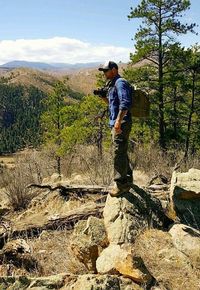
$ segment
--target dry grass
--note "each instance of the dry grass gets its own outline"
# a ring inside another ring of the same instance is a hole
[[[145,265],[156,280],[162,286],[166,289],[173,289],[180,290],[184,289],[189,290],[194,290],[198,289],[198,283],[197,269],[194,269],[190,263],[190,261],[186,255],[178,251],[173,244],[170,234],[157,230],[152,230],[146,231],[140,235],[136,241],[134,251],[136,256],[140,256],[143,260]]]
[[[12,175],[8,174],[6,177],[5,183],[7,183],[7,185],[4,190],[4,192],[8,198],[10,204],[14,210],[20,210],[26,208],[34,196],[32,190],[28,190],[27,187],[27,181],[26,177],[23,172],[19,170],[15,170]]]
[[[62,169],[63,175],[69,178],[73,178],[75,175],[79,175],[82,180],[82,184],[86,184],[84,183],[95,185],[100,185],[109,186],[112,182],[113,178],[112,153],[104,151],[102,156],[99,156],[96,146],[77,146],[72,153],[66,156],[62,160]]]
[[[66,272],[79,275],[89,273],[88,269],[86,268],[84,264],[79,261],[70,250],[69,245],[70,238],[72,231],[63,229],[58,231],[43,231],[37,239],[36,237],[30,238],[25,238],[26,242],[30,245],[31,249],[31,256],[33,260],[37,261],[37,266],[32,271],[28,271],[22,266],[15,267],[12,263],[12,261],[8,264],[4,262],[0,264],[0,276],[7,276],[8,274],[13,276],[20,275],[27,275],[30,277],[37,277],[55,275],[61,273],[66,273]]]
[[[28,244],[31,246],[32,252],[33,257],[38,261],[41,267],[42,271],[38,272],[38,276],[44,275],[42,276],[52,275],[64,272],[67,272],[75,274],[82,274],[87,272],[87,270],[83,264],[78,261],[70,251],[68,246],[70,239],[71,231],[67,230],[63,230],[61,231],[43,231],[39,238],[35,239],[27,240]]]
[[[0,188],[4,187],[7,194],[14,209],[25,208],[32,198],[32,193],[26,189],[27,184],[34,182],[35,183],[41,183],[44,178],[52,175],[56,170],[56,163],[54,154],[52,149],[39,151],[33,150],[27,150],[14,155],[15,165],[15,169],[9,169],[1,166]],[[99,156],[96,146],[79,146],[74,147],[72,151],[61,159],[61,172],[65,178],[72,179],[78,184],[88,184],[110,186],[113,182],[113,161],[112,148],[108,151],[104,151],[102,156]],[[143,146],[135,146],[134,150],[129,154],[133,169],[134,169],[134,179],[140,186],[144,181],[145,185],[154,175],[165,175],[170,182],[172,173],[177,164],[183,158],[183,154],[180,150],[176,152],[168,152],[164,153],[154,146],[150,146],[146,148]],[[200,156],[190,156],[187,160],[181,163],[178,170],[181,171],[187,171],[190,167],[200,168]],[[8,162],[13,162],[12,157],[9,157]]]
[[[7,167],[2,168],[2,173],[0,177],[0,187],[5,189],[4,191],[8,198],[11,206],[14,210],[20,210],[26,208],[29,204],[32,199],[35,195],[31,189],[27,189],[27,185],[35,182],[41,183],[44,174],[50,173],[50,169],[48,172],[51,162],[48,162],[48,166],[46,166],[41,154],[35,151],[26,151],[19,154],[14,155],[14,165],[12,169],[10,169]]]
[[[9,176],[15,176],[15,171],[20,171],[24,172],[24,177],[27,181],[27,182],[32,181],[40,183],[45,176],[51,175],[54,171],[54,162],[50,156],[49,152],[43,151],[38,151],[31,149],[27,149],[16,153],[11,156],[3,156],[0,158],[2,166],[3,165],[1,169],[2,173],[0,177],[0,187],[5,187],[10,181]]]
[[[162,152],[159,148],[154,145],[150,145],[147,147],[140,145],[136,145],[130,154],[130,158],[134,168],[143,172],[151,178],[156,175],[165,175],[170,181],[173,170],[178,167],[178,171],[187,171],[192,167],[200,169],[200,156],[191,156],[193,155],[188,156],[187,160],[183,160],[184,152],[178,149],[178,147],[176,151],[170,151]]]
[[[7,165],[11,164],[12,166],[14,163],[14,159],[13,155],[8,155],[4,156],[0,156],[0,163],[6,166]]]

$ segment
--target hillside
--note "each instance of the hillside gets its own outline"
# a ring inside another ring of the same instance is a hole
[[[16,68],[18,69],[14,69],[10,70],[3,74],[3,77],[7,79],[8,80],[8,84],[21,84],[29,87],[30,86],[34,86],[41,90],[45,92],[49,92],[52,90],[53,84],[59,79],[55,74],[54,76],[48,73],[43,72],[41,71],[28,68]]]
[[[53,91],[55,82],[60,79],[57,77],[40,71],[24,68],[19,68],[6,72],[2,77],[0,93],[0,154],[3,154],[16,151],[26,147],[33,146],[35,147],[42,143],[42,132],[41,117],[46,109],[46,100],[48,100],[47,94]],[[77,102],[82,96],[81,94],[74,91],[68,87],[68,83],[66,83],[65,101],[65,105],[71,104]]]
[[[98,70],[96,69],[85,69],[69,74],[68,75],[69,83],[70,87],[77,91],[82,92],[85,94],[91,94],[93,91],[96,85],[96,75],[98,74]]]
[[[96,80],[99,73],[97,63],[95,68],[90,66],[93,64],[88,64],[88,66],[79,64],[71,66],[67,69],[62,67],[58,71],[56,68],[43,70],[30,68],[26,67],[12,68],[8,68],[0,67],[0,75],[8,79],[8,83],[15,84],[21,84],[27,86],[34,86],[41,90],[45,92],[50,92],[52,89],[53,83],[58,80],[68,80],[68,84],[72,90],[86,94],[91,94],[96,86]],[[126,64],[119,64],[119,73],[121,74],[128,65]],[[136,67],[143,65],[143,62],[133,65]]]
[[[98,73],[98,69],[90,69],[86,68],[79,70],[71,71],[69,74],[64,71],[56,72],[58,71],[42,71],[37,69],[25,68],[16,68],[9,70],[2,69],[2,76],[7,79],[9,84],[21,84],[27,86],[34,86],[41,90],[45,92],[51,92],[54,83],[58,80],[64,80],[68,79],[68,83],[71,89],[75,91],[84,93],[85,94],[91,94],[96,85],[96,76]]]
[[[8,80],[8,84],[21,84],[27,86],[34,86],[41,90],[45,92],[51,92],[53,87],[54,83],[59,80],[67,80],[68,78],[68,83],[72,90],[86,94],[91,93],[96,83],[96,75],[99,71],[96,69],[89,69],[87,68],[80,70],[71,71],[70,73],[66,73],[66,71],[44,71],[36,69],[26,68],[5,69],[1,68],[0,71],[1,72],[0,76]]]

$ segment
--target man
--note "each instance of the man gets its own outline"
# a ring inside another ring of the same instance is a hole
[[[129,135],[131,130],[132,122],[131,114],[129,110],[131,106],[132,101],[131,92],[132,94],[131,87],[126,80],[121,78],[118,72],[118,65],[112,61],[108,61],[104,65],[98,69],[103,72],[107,80],[109,80],[108,89],[108,93],[107,97],[101,97],[105,102],[109,104],[109,114],[110,112],[109,121],[110,126],[112,129],[112,137],[114,145],[114,177],[115,185],[109,194],[112,196],[118,196],[123,193],[128,192],[130,188],[133,181],[132,171],[129,160],[127,152],[128,148],[128,143]]]

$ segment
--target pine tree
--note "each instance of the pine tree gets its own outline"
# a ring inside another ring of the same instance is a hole
[[[189,99],[188,106],[189,109],[187,123],[187,132],[185,146],[185,157],[187,157],[191,141],[193,142],[193,151],[195,146],[194,142],[195,136],[195,135],[199,135],[199,130],[200,130],[199,126],[200,120],[199,112],[200,98],[200,48],[199,46],[195,46],[192,48],[187,50],[187,54],[186,63],[185,62],[186,68],[185,72],[187,75],[187,80],[186,84],[187,84],[189,90],[188,95]]]
[[[63,153],[68,152],[77,144],[88,145],[96,145],[98,150],[99,156],[102,156],[103,142],[106,138],[108,126],[107,127],[108,121],[105,112],[107,111],[107,107],[101,99],[96,96],[89,95],[84,97],[80,103],[69,106],[65,108],[65,113],[64,118],[65,126],[62,131],[62,138],[63,142],[62,145],[62,149]]]
[[[164,79],[165,69],[170,57],[169,51],[171,46],[175,41],[174,35],[185,34],[188,32],[194,32],[195,24],[182,24],[179,19],[184,11],[190,8],[190,1],[186,0],[142,0],[140,4],[135,9],[131,8],[131,12],[128,17],[129,19],[136,18],[142,18],[142,24],[135,35],[136,45],[136,53],[131,56],[132,61],[136,62],[142,59],[146,59],[154,65],[157,69],[157,82],[158,80],[157,89],[158,107],[159,119],[159,143],[162,148],[166,148],[164,113]]]
[[[60,149],[62,145],[62,141],[61,133],[64,126],[63,119],[64,110],[66,105],[65,100],[65,99],[68,95],[68,90],[63,82],[59,81],[55,83],[54,90],[48,97],[45,101],[46,111],[42,114],[41,119],[42,125],[44,132],[44,142],[49,145],[50,143],[53,149],[54,148],[54,154],[56,161],[56,166],[57,172],[61,177],[61,158]]]

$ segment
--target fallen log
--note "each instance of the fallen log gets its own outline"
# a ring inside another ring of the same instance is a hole
[[[90,194],[100,194],[104,195],[108,194],[108,187],[98,186],[93,185],[89,186],[83,185],[77,185],[71,186],[67,184],[60,182],[62,183],[48,184],[30,184],[26,187],[29,188],[35,188],[48,189],[51,191],[53,191],[58,190],[61,195],[69,198],[69,196],[73,194],[73,197],[75,193],[77,197],[82,197],[83,195]]]
[[[20,230],[16,230],[14,226],[12,230],[12,231],[7,232],[2,236],[0,236],[0,243],[4,241],[9,237],[9,239],[18,238],[31,237],[29,238],[38,237],[43,230],[58,230],[69,229],[67,230],[73,229],[74,225],[80,220],[82,220],[86,219],[90,216],[95,216],[101,218],[103,214],[103,209],[105,205],[105,203],[98,204],[92,203],[93,204],[85,205],[85,204],[80,207],[70,211],[65,214],[67,215],[61,216],[55,216],[49,217],[49,221],[40,226],[34,226],[34,224],[28,226],[24,229]]]

